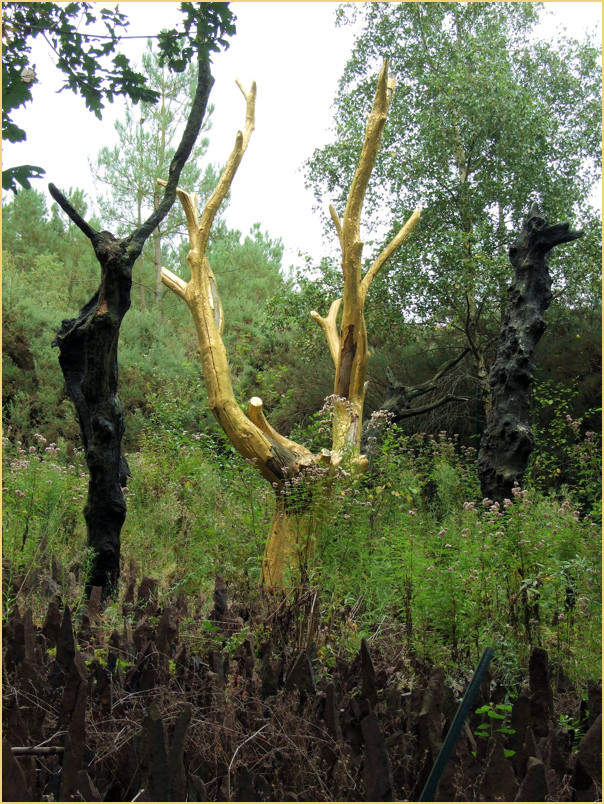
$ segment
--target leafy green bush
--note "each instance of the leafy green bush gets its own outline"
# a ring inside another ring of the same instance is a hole
[[[8,559],[10,572],[25,577],[40,570],[49,572],[52,554],[60,557],[66,565],[77,557],[82,558],[85,551],[86,530],[82,515],[88,482],[88,474],[81,454],[68,451],[64,442],[57,444],[50,442],[40,433],[33,434],[34,444],[26,448],[19,439],[12,439],[10,431],[3,439],[3,556]]]
[[[601,578],[598,525],[593,517],[583,515],[569,489],[558,495],[517,488],[503,506],[479,498],[473,451],[460,445],[455,437],[404,436],[391,427],[374,456],[372,471],[363,477],[342,472],[318,479],[324,488],[322,518],[317,541],[317,560],[309,574],[308,585],[316,590],[321,626],[317,637],[321,654],[328,662],[357,650],[361,638],[389,632],[405,635],[401,650],[429,661],[469,672],[488,644],[496,648],[495,664],[508,685],[521,682],[532,645],[545,646],[556,667],[574,682],[599,676]],[[274,506],[274,492],[255,470],[235,453],[217,428],[199,431],[174,418],[179,400],[173,400],[174,409],[156,406],[155,420],[140,432],[138,451],[127,454],[133,475],[126,491],[128,514],[122,533],[122,554],[159,580],[163,591],[210,598],[216,572],[239,590],[258,589],[263,551]],[[39,433],[29,448],[8,434],[4,447],[4,554],[15,571],[47,566],[53,552],[64,563],[86,561],[83,509],[88,478],[81,455],[47,443]],[[285,490],[295,506],[297,483]],[[325,423],[317,421],[307,440],[311,441]]]
[[[575,413],[574,404],[579,391],[576,386],[565,388],[551,382],[541,382],[533,391],[535,447],[531,459],[529,474],[531,483],[539,490],[572,488],[583,511],[601,518],[601,477],[602,473],[601,450],[601,426],[598,431],[586,429],[585,421],[601,420],[601,408],[585,411],[580,417]]]
[[[437,439],[410,438],[385,442],[373,477],[353,481],[341,479],[335,491],[336,504],[321,543],[317,582],[328,599],[349,610],[356,605],[358,633],[373,634],[389,622],[404,622],[408,649],[428,660],[473,667],[487,644],[495,646],[498,664],[510,684],[519,681],[532,645],[546,646],[556,664],[574,679],[599,674],[600,602],[601,582],[598,525],[591,517],[583,517],[570,496],[549,496],[516,488],[514,498],[501,507],[489,500],[480,501],[478,486],[472,473],[473,451],[455,448],[455,440],[442,435]],[[430,495],[421,492],[430,483]]]

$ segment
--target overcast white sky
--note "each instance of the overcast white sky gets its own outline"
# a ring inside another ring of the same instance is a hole
[[[230,4],[237,17],[237,31],[227,52],[214,56],[213,73],[216,81],[209,101],[215,105],[208,160],[223,163],[232,149],[236,131],[244,125],[245,103],[235,82],[238,77],[246,88],[255,80],[258,86],[256,128],[233,185],[227,223],[247,234],[252,224],[259,221],[273,238],[281,237],[286,247],[285,264],[295,263],[298,249],[311,254],[316,261],[332,246],[323,240],[320,216],[312,210],[314,199],[311,192],[305,190],[301,167],[314,149],[327,143],[332,116],[331,105],[353,41],[353,32],[348,28],[335,28],[335,2],[237,2]],[[84,188],[93,199],[95,192],[87,161],[104,145],[114,144],[113,123],[120,111],[120,102],[107,106],[102,122],[84,108],[83,101],[67,91],[56,95],[61,76],[52,65],[52,55],[43,42],[34,55],[39,81],[34,88],[34,102],[14,117],[27,131],[27,143],[2,146],[5,166],[27,163],[46,168],[46,180],[33,183],[39,189],[45,189],[48,180],[67,191],[70,187]],[[563,25],[570,35],[581,37],[586,29],[601,37],[601,2],[547,2],[551,18],[545,30],[550,37]],[[119,7],[131,20],[129,35],[150,35],[175,24],[179,17],[177,2],[123,2]],[[138,59],[145,42],[135,40],[124,43],[123,49],[133,61]]]

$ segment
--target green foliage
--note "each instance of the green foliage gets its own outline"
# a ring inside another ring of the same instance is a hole
[[[428,661],[452,663],[471,669],[486,644],[495,646],[498,668],[511,684],[518,681],[532,645],[547,647],[554,661],[575,679],[599,671],[593,660],[599,653],[599,599],[601,582],[596,523],[590,517],[582,518],[570,498],[549,497],[517,489],[515,497],[502,508],[486,499],[479,504],[473,452],[461,449],[443,434],[440,439],[406,438],[386,440],[370,481],[348,481],[338,487],[333,518],[327,522],[320,548],[321,562],[317,582],[336,603],[349,609],[358,603],[355,621],[360,632],[371,635],[390,622],[403,621],[409,649]]]
[[[545,380],[535,387],[532,394],[534,422],[533,429],[536,439],[536,446],[531,456],[530,473],[531,482],[539,489],[572,487],[583,510],[590,513],[596,518],[601,517],[601,433],[587,428],[584,424],[584,419],[598,422],[601,417],[601,408],[587,411],[581,416],[574,415],[573,402],[578,393],[577,387],[565,388]]]
[[[229,48],[228,38],[236,33],[235,18],[227,3],[221,2],[202,2],[196,3],[184,2],[180,4],[180,9],[184,16],[183,23],[184,33],[176,29],[161,32],[158,37],[162,59],[174,72],[183,72],[192,59],[195,49],[200,48],[206,54]]]
[[[85,537],[85,528],[81,513],[84,505],[88,474],[81,454],[68,449],[64,442],[58,445],[50,442],[40,433],[33,434],[31,445],[27,448],[19,439],[15,439],[9,425],[8,436],[3,438],[3,550],[14,570],[26,571],[31,567],[36,567],[42,558],[49,558],[52,553],[73,555],[82,548]]]
[[[146,88],[144,77],[131,69],[127,58],[119,54],[110,59],[119,41],[118,29],[128,25],[125,16],[116,9],[112,11],[103,9],[98,16],[91,3],[71,3],[67,4],[10,2],[3,4],[3,112],[2,137],[12,142],[26,140],[26,132],[12,121],[11,112],[32,100],[31,85],[37,81],[35,71],[29,64],[31,40],[41,34],[46,38],[55,52],[57,66],[65,75],[65,87],[84,98],[87,107],[100,118],[105,99],[112,100],[114,95],[124,94],[137,101],[142,99],[152,103],[158,97]],[[17,182],[29,189],[29,179],[44,174],[42,167],[21,166],[3,172],[3,189],[17,190]],[[107,35],[104,39],[88,39],[78,31],[81,22],[86,26],[99,21],[103,22]]]
[[[112,102],[115,95],[124,95],[134,102],[156,103],[160,96],[156,90],[148,86],[146,76],[134,70],[124,53],[116,52],[123,31],[128,25],[127,17],[117,8],[97,11],[93,3],[68,3],[8,2],[3,4],[3,99],[2,138],[14,142],[26,140],[26,132],[14,123],[10,113],[32,100],[31,85],[38,81],[34,68],[30,66],[31,40],[39,35],[44,37],[55,53],[57,66],[65,76],[63,88],[82,96],[87,106],[100,120],[105,101]],[[182,72],[191,61],[195,50],[208,53],[228,47],[227,37],[235,33],[234,19],[227,3],[180,3],[183,16],[183,30],[164,31],[159,38],[159,47],[162,58],[171,70]],[[17,183],[29,190],[29,179],[42,177],[44,170],[36,166],[23,165],[3,171],[3,189],[17,190]],[[80,28],[100,23],[105,27],[106,35],[90,36],[82,32]]]
[[[510,703],[498,704],[494,705],[490,702],[474,710],[475,713],[483,716],[483,720],[474,732],[475,736],[485,739],[494,736],[494,732],[505,735],[512,735],[516,733],[514,729],[509,726],[509,718],[513,707]],[[504,753],[507,758],[514,756],[516,751],[504,748]]]
[[[520,684],[531,646],[544,646],[555,665],[574,681],[598,676],[600,651],[599,602],[602,589],[597,522],[580,514],[571,488],[557,496],[519,489],[502,507],[480,498],[474,467],[475,451],[446,436],[404,436],[394,428],[387,430],[369,476],[317,478],[330,500],[318,536],[318,562],[308,581],[319,589],[318,604],[325,625],[319,650],[326,663],[358,650],[360,638],[403,628],[405,650],[425,660],[467,671],[473,668],[486,644],[495,647],[495,666],[507,684]],[[240,589],[256,588],[274,498],[273,492],[255,470],[235,453],[218,427],[198,429],[175,397],[153,402],[154,415],[139,434],[137,450],[127,455],[133,474],[127,490],[128,516],[122,535],[124,561],[133,560],[160,581],[163,591],[210,595],[216,571]],[[87,476],[79,453],[44,443],[37,433],[30,448],[18,443],[11,430],[4,444],[4,518],[5,554],[17,568],[27,568],[30,561],[45,562],[53,551],[64,563],[84,561],[85,530],[81,517]],[[289,508],[305,501],[307,490],[294,481],[285,490]],[[326,418],[313,424],[315,431],[330,424]],[[496,728],[506,727],[486,713]]]
[[[218,571],[230,582],[248,577],[255,583],[259,582],[260,563],[271,505],[271,493],[257,473],[237,456],[216,428],[213,435],[187,431],[162,433],[151,429],[141,437],[141,450],[128,458],[133,474],[127,493],[128,517],[122,536],[125,555],[148,562],[159,570],[159,577],[167,586],[180,588],[187,594],[197,594],[200,589],[208,591]]]
[[[361,147],[364,126],[375,89],[375,76],[384,56],[398,81],[365,205],[370,237],[387,243],[416,206],[423,207],[421,222],[391,261],[372,294],[375,320],[386,330],[409,318],[433,325],[446,324],[455,329],[474,354],[477,372],[483,372],[486,347],[499,329],[511,272],[507,250],[533,200],[538,200],[550,221],[578,220],[588,235],[551,261],[555,290],[564,289],[572,305],[599,298],[601,226],[589,200],[600,174],[601,75],[596,44],[557,38],[555,42],[536,42],[531,36],[541,8],[539,3],[416,3],[346,4],[339,9],[340,24],[357,23],[360,32],[341,79],[335,102],[335,142],[315,151],[307,165],[307,181],[322,204],[335,197],[335,206],[341,213]],[[483,380],[483,396],[489,392]]]

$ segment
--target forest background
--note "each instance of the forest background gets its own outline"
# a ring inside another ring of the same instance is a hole
[[[600,212],[590,206],[600,169],[592,94],[598,91],[598,52],[593,42],[575,46],[559,39],[557,53],[567,53],[576,84],[559,72],[567,84],[542,87],[545,100],[538,113],[569,114],[559,97],[584,112],[564,142],[586,170],[563,170],[565,181],[542,199],[551,222],[568,219],[588,235],[551,261],[556,291],[536,358],[538,372],[533,391],[533,427],[537,441],[526,483],[514,505],[502,510],[481,499],[474,465],[485,416],[477,365],[467,356],[433,388],[433,400],[446,393],[462,399],[378,431],[369,475],[363,482],[342,482],[320,545],[318,570],[311,580],[320,590],[324,628],[317,647],[326,663],[392,623],[404,623],[409,649],[439,661],[471,665],[487,642],[495,644],[508,681],[519,676],[531,645],[546,645],[571,677],[599,676],[600,379],[601,373]],[[175,207],[158,240],[152,240],[135,270],[132,308],[123,322],[120,349],[120,397],[127,413],[125,447],[132,471],[122,552],[159,580],[164,592],[209,596],[218,572],[232,589],[251,588],[258,580],[271,500],[268,492],[217,429],[205,400],[192,327],[178,300],[158,284],[158,246],[163,264],[180,273],[186,257],[181,214]],[[97,288],[97,267],[88,243],[38,188],[3,197],[3,291],[4,553],[12,569],[39,566],[54,553],[70,564],[86,565],[85,530],[81,513],[87,483],[76,419],[50,342],[62,319],[72,316]],[[238,399],[261,396],[276,428],[319,450],[329,414],[322,405],[333,389],[330,359],[309,310],[325,311],[334,294],[336,271],[333,256],[308,255],[284,264],[281,232],[267,232],[262,218],[245,234],[231,227],[226,213],[212,233],[209,254],[225,310],[225,338]],[[387,368],[409,388],[421,386],[467,346],[459,318],[442,285],[429,280],[410,303],[420,275],[406,264],[395,265],[378,288],[367,315],[372,354],[367,408],[380,411],[388,395]],[[142,67],[167,100],[163,108],[127,107],[115,126],[117,145],[109,144],[90,161],[99,192],[72,187],[70,197],[99,228],[127,231],[152,204],[157,167],[169,163],[169,149],[190,96],[190,74],[172,81],[147,50]],[[355,45],[336,99],[336,144],[308,154],[307,181],[326,203],[341,193],[353,156],[337,144],[356,139],[355,121],[364,122],[363,68],[370,83],[370,53],[363,67],[362,37],[354,33]],[[493,305],[478,323],[485,367],[492,361],[511,271],[504,252],[539,188],[526,184],[510,218],[499,251],[481,257],[480,289]],[[215,107],[182,184],[207,197],[220,169],[208,159]],[[388,232],[379,191],[372,198],[375,226],[366,239],[376,251]],[[404,122],[393,118],[381,177],[388,174],[393,138],[404,141]],[[446,102],[446,87],[434,85],[434,109]],[[410,253],[421,262],[421,230]],[[233,197],[247,178],[242,173],[233,189]],[[261,181],[255,181],[255,195],[265,193]],[[529,148],[532,129],[518,149]]]

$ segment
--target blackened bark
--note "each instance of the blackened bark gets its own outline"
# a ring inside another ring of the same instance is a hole
[[[123,409],[117,396],[118,382],[118,344],[121,322],[130,306],[130,292],[132,281],[132,257],[110,233],[104,232],[95,236],[93,243],[102,271],[101,286],[76,319],[64,320],[52,344],[60,349],[59,361],[65,380],[68,393],[76,408],[89,474],[88,499],[84,510],[89,544],[94,552],[90,574],[87,579],[87,593],[95,586],[101,586],[107,595],[115,588],[119,575],[120,533],[127,513],[122,489],[130,472],[121,448],[125,425]]]
[[[536,203],[531,208],[516,242],[508,252],[515,274],[514,282],[508,290],[508,304],[499,338],[497,355],[489,376],[492,399],[492,407],[480,448],[477,462],[483,496],[502,503],[505,498],[511,499],[514,484],[522,481],[534,444],[534,438],[530,429],[530,386],[535,374],[534,351],[546,327],[544,315],[552,300],[551,281],[548,269],[549,252],[557,245],[570,242],[582,236],[582,231],[571,231],[568,222],[549,226]]]
[[[180,144],[170,166],[169,177],[162,199],[148,220],[125,238],[118,239],[108,232],[97,232],[79,214],[53,184],[49,185],[51,196],[90,240],[101,267],[101,286],[75,319],[63,320],[52,345],[60,348],[59,360],[69,395],[76,409],[89,473],[88,499],[84,510],[89,546],[92,550],[91,568],[86,583],[86,595],[95,586],[102,587],[104,597],[115,592],[120,572],[120,535],[127,511],[122,489],[130,473],[121,449],[125,426],[123,409],[118,398],[118,346],[121,323],[130,306],[133,266],[149,236],[168,213],[175,199],[178,180],[199,133],[213,82],[207,57],[200,47],[198,57],[198,83],[189,118]]]

